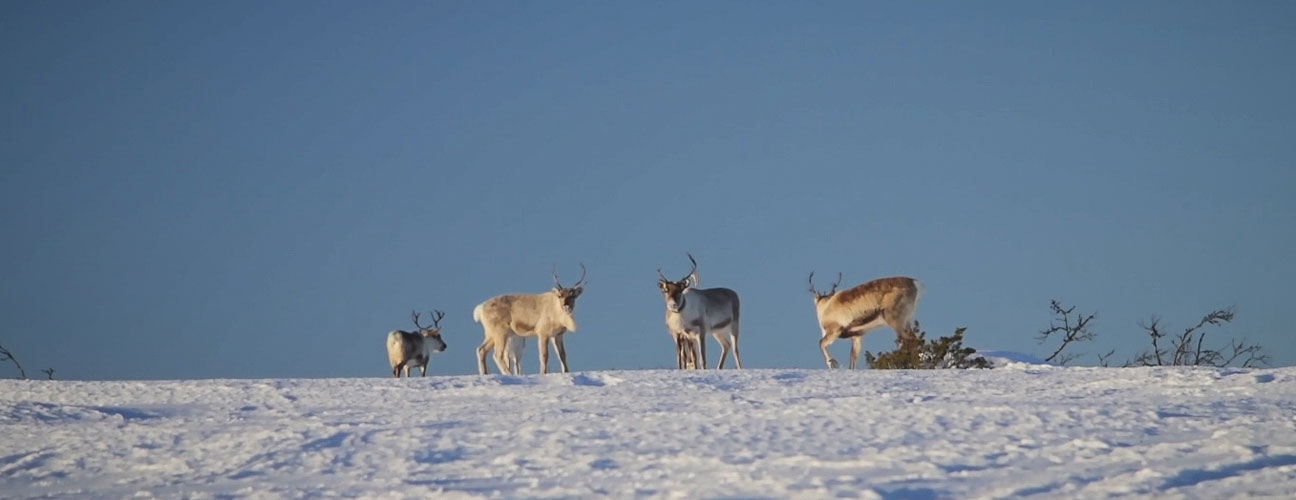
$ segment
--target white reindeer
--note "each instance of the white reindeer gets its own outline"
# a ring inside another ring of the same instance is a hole
[[[400,374],[403,368],[405,377],[410,377],[410,367],[420,367],[422,376],[426,376],[426,371],[430,356],[430,352],[443,352],[447,347],[440,334],[439,322],[444,316],[444,312],[438,310],[434,312],[432,327],[425,327],[419,324],[419,318],[420,314],[416,311],[412,312],[412,319],[417,329],[414,333],[401,330],[393,330],[387,335],[386,347],[394,378],[400,378]]]
[[[838,362],[828,353],[828,345],[838,338],[848,338],[852,341],[849,368],[855,369],[864,334],[883,325],[890,326],[899,339],[915,339],[913,321],[917,302],[923,290],[921,283],[912,278],[899,276],[876,279],[839,292],[837,288],[841,280],[841,274],[827,293],[820,293],[814,288],[812,271],[809,278],[810,291],[813,296],[818,320],[822,333],[819,344],[829,368],[838,368]]]
[[[675,336],[678,368],[685,368],[691,365],[706,369],[705,338],[709,333],[717,340],[723,350],[716,368],[721,370],[731,349],[735,367],[741,368],[738,346],[740,311],[740,302],[736,291],[726,288],[695,289],[697,281],[697,261],[688,253],[693,268],[682,280],[671,281],[658,270],[659,278],[658,284],[666,303],[666,327]]]
[[[678,369],[698,369],[697,348],[700,341],[699,337],[682,330],[673,330],[671,325],[678,325],[682,324],[679,314],[667,306],[665,313],[665,322],[668,332],[675,344]],[[689,286],[695,288],[699,285],[697,273],[693,273],[688,277],[691,281]],[[658,269],[659,277],[665,279]]]
[[[519,375],[522,373],[522,352],[525,347],[525,337],[514,335],[510,335],[507,341],[506,358],[506,365],[510,374]]]
[[[567,332],[576,331],[576,324],[572,315],[576,300],[583,291],[585,268],[582,263],[582,276],[572,287],[562,287],[555,269],[554,276],[555,285],[552,290],[538,294],[506,294],[493,297],[476,306],[473,311],[473,320],[482,324],[484,331],[484,341],[477,349],[479,374],[487,374],[485,359],[487,351],[493,351],[496,365],[502,373],[512,373],[506,358],[506,351],[510,349],[510,336],[534,336],[538,338],[540,373],[547,373],[548,347],[552,344],[558,356],[562,372],[569,372],[562,336]],[[517,367],[520,372],[520,363]]]

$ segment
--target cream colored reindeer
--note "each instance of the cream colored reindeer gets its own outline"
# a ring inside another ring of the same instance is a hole
[[[899,338],[911,339],[915,337],[913,321],[917,302],[923,290],[921,283],[909,277],[890,277],[873,280],[839,292],[837,288],[841,280],[841,274],[828,292],[820,293],[814,288],[812,271],[809,277],[810,291],[813,296],[818,320],[822,334],[819,344],[829,368],[838,368],[838,362],[828,353],[828,345],[838,338],[848,338],[852,341],[849,368],[855,369],[863,336],[867,332],[885,325],[890,326]]]
[[[401,330],[394,330],[388,333],[386,345],[393,376],[399,379],[402,370],[408,379],[411,367],[417,367],[421,369],[421,376],[426,376],[426,371],[430,356],[430,352],[443,352],[447,347],[440,334],[439,322],[444,316],[444,312],[435,310],[433,317],[433,327],[425,327],[419,324],[420,314],[416,311],[412,311],[412,320],[417,329],[414,333]]]
[[[554,277],[555,286],[552,290],[538,294],[506,294],[493,297],[476,306],[473,311],[473,320],[482,324],[484,331],[484,341],[477,349],[479,374],[487,374],[485,358],[488,351],[493,351],[495,363],[502,373],[512,373],[506,356],[510,348],[510,336],[533,336],[538,338],[540,373],[547,373],[548,349],[551,343],[558,356],[562,372],[569,372],[563,338],[564,333],[576,331],[576,324],[572,315],[576,300],[583,291],[585,268],[582,263],[582,276],[572,287],[563,287],[555,270]]]
[[[736,291],[726,288],[695,289],[697,281],[697,261],[688,253],[693,268],[682,280],[671,281],[658,270],[659,278],[658,284],[666,303],[666,327],[675,339],[678,368],[685,368],[691,365],[706,369],[705,340],[707,334],[712,335],[723,348],[716,369],[723,368],[728,354],[732,351],[735,367],[741,368],[738,346],[740,311],[740,302]]]

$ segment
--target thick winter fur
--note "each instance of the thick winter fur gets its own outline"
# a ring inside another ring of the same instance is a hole
[[[716,368],[723,369],[727,355],[732,351],[735,367],[741,368],[738,345],[740,314],[740,302],[737,292],[727,288],[700,289],[694,287],[696,283],[696,262],[689,256],[694,268],[680,281],[671,281],[660,275],[658,283],[666,304],[666,327],[675,339],[678,368],[685,368],[692,364],[700,368],[706,368],[705,339],[707,334],[712,335],[722,347],[722,353]]]
[[[410,377],[410,367],[418,367],[421,371],[421,376],[426,376],[426,371],[430,356],[430,352],[443,352],[447,346],[441,337],[439,328],[421,328],[415,332],[409,332],[401,330],[390,331],[387,337],[386,345],[393,376],[399,379],[402,368],[406,377]]]
[[[913,330],[915,309],[923,288],[917,280],[907,277],[890,277],[873,280],[839,292],[835,290],[837,285],[826,294],[814,291],[811,272],[811,292],[814,296],[816,311],[822,334],[819,344],[829,368],[838,368],[838,362],[828,353],[828,345],[838,338],[849,338],[852,342],[849,367],[855,369],[863,335],[869,331],[884,326],[889,326],[899,338],[912,338],[916,335]]]
[[[538,338],[540,373],[547,373],[548,347],[552,344],[558,356],[562,372],[569,371],[563,339],[565,333],[575,331],[577,327],[573,315],[576,299],[584,291],[580,281],[572,287],[562,287],[554,276],[556,285],[552,290],[538,294],[506,294],[493,297],[476,306],[473,311],[473,320],[482,324],[484,331],[484,341],[477,349],[479,373],[487,374],[485,358],[488,351],[493,351],[496,365],[502,373],[513,373],[507,360],[507,353],[510,348],[510,336],[533,336]]]

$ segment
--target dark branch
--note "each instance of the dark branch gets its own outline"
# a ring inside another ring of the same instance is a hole
[[[1114,348],[1106,353],[1097,355],[1098,360],[1100,366],[1105,367],[1110,366],[1109,361],[1110,357],[1116,352]]]
[[[10,361],[15,365],[19,372],[19,379],[26,380],[27,376],[21,365],[11,352],[6,349],[2,346],[0,346],[0,362],[5,361]]]
[[[1088,329],[1089,325],[1096,317],[1096,313],[1087,315],[1079,314],[1073,319],[1071,316],[1076,307],[1066,308],[1056,300],[1050,300],[1050,308],[1056,318],[1050,322],[1050,327],[1039,332],[1036,338],[1039,343],[1045,342],[1054,334],[1061,333],[1061,342],[1051,355],[1045,358],[1045,362],[1056,362],[1061,365],[1065,365],[1079,356],[1072,354],[1062,355],[1063,350],[1073,343],[1093,340],[1097,334]]]
[[[1220,367],[1229,366],[1240,362],[1240,366],[1251,367],[1268,365],[1270,360],[1261,346],[1234,339],[1223,349],[1211,349],[1205,343],[1206,332],[1202,329],[1208,325],[1218,326],[1232,321],[1236,315],[1234,309],[1231,307],[1214,311],[1206,315],[1195,325],[1185,329],[1179,334],[1171,338],[1171,350],[1160,346],[1159,340],[1167,335],[1160,329],[1159,318],[1153,317],[1150,322],[1139,324],[1148,333],[1152,342],[1152,349],[1139,354],[1133,362],[1146,366],[1209,366]],[[1165,355],[1172,354],[1167,362]]]

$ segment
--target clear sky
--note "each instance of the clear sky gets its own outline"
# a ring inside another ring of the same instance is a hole
[[[806,274],[814,270],[822,287],[839,271],[847,285],[903,273],[925,283],[916,316],[931,337],[965,326],[972,347],[1046,353],[1033,336],[1050,322],[1050,298],[1096,313],[1097,341],[1079,347],[1081,365],[1113,347],[1122,362],[1149,344],[1137,322],[1156,314],[1174,331],[1215,308],[1236,305],[1237,321],[1207,336],[1210,345],[1241,337],[1264,345],[1277,366],[1296,363],[1290,315],[1296,267],[1296,2],[1266,2],[15,2],[0,3],[0,235],[0,344],[14,352],[31,376],[48,366],[65,379],[133,379],[386,376],[385,332],[410,326],[410,310],[443,309],[447,351],[432,359],[432,374],[472,374],[482,329],[470,319],[472,306],[497,293],[547,291],[552,265],[570,282],[586,264],[589,283],[575,310],[580,329],[565,338],[573,370],[674,367],[655,270],[679,277],[696,255],[703,286],[731,286],[743,299],[741,347],[745,367],[824,367]],[[894,346],[890,330],[878,330],[864,342],[873,351]],[[526,351],[526,371],[537,369],[533,340]]]

